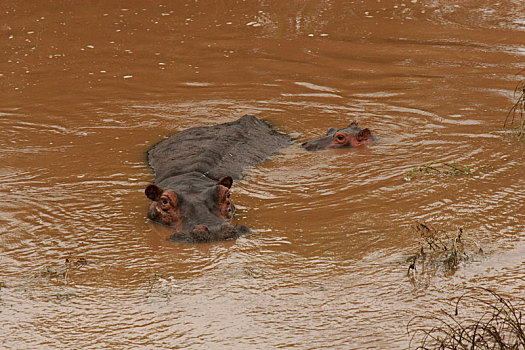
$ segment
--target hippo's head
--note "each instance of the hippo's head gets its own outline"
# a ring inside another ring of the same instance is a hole
[[[364,129],[359,128],[356,122],[352,122],[347,128],[341,129],[332,128],[328,130],[327,135],[323,137],[310,141],[304,142],[301,146],[310,151],[320,150],[334,148],[351,147],[355,147],[363,145],[369,145],[375,141],[375,137],[373,136],[368,128]]]
[[[191,173],[168,179],[162,183],[168,186],[164,189],[155,184],[149,184],[145,190],[146,196],[152,200],[147,216],[152,220],[165,225],[173,227],[175,232],[170,239],[175,240],[182,240],[190,242],[206,242],[236,238],[251,231],[245,225],[234,226],[229,223],[233,217],[235,209],[230,197],[230,189],[234,180],[229,176],[224,177],[215,183],[200,174]]]

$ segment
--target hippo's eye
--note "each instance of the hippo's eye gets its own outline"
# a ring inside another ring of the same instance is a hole
[[[337,138],[338,141],[343,141],[344,140],[344,136],[342,135],[338,135]]]
[[[167,205],[168,204],[168,200],[166,198],[162,198],[161,200],[164,205]]]

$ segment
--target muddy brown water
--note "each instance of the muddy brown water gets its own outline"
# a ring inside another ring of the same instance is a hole
[[[413,1],[198,1],[157,2],[89,1],[1,1],[0,42],[0,214],[0,346],[4,348],[327,348],[406,348],[409,344],[406,326],[415,315],[437,313],[463,292],[476,287],[493,288],[509,297],[523,296],[525,281],[525,148],[501,128],[507,111],[514,101],[513,90],[525,65],[525,3],[519,0]],[[233,242],[193,245],[167,242],[170,231],[146,220],[148,201],[142,190],[154,179],[146,160],[146,150],[165,137],[189,127],[227,122],[249,113],[269,121],[277,130],[291,134],[296,142],[270,160],[247,170],[244,178],[233,186],[238,211],[234,222],[248,225],[255,233]],[[453,232],[458,226],[485,248],[486,254],[463,266],[452,276],[438,275],[423,283],[414,283],[406,276],[407,258],[417,246],[417,234],[409,228],[419,220]],[[330,127],[343,127],[353,120],[373,130],[380,142],[367,148],[309,153],[299,147],[300,143],[324,133]],[[406,181],[409,170],[430,162],[453,162],[479,170],[471,176],[422,176]],[[61,275],[67,257],[82,264]]]

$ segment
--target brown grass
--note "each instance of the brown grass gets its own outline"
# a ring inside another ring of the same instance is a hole
[[[463,228],[458,228],[457,232],[451,233],[445,231],[437,228],[429,224],[417,222],[412,228],[420,237],[419,246],[416,253],[408,259],[409,264],[407,274],[414,285],[428,285],[432,277],[440,273],[444,275],[450,275],[454,273],[462,263],[469,261],[483,253],[483,251],[479,244],[474,240],[465,236]]]
[[[518,307],[508,299],[489,289],[479,288],[461,296],[455,304],[454,313],[443,311],[441,316],[419,316],[412,319],[407,328],[410,338],[410,349],[416,343],[415,349],[440,349],[444,350],[453,349],[477,350],[494,349],[525,349],[525,323],[522,317],[522,309],[525,304],[525,299],[520,298]],[[433,323],[433,326],[424,326],[424,324]]]

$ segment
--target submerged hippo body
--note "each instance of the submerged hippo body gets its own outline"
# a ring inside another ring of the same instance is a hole
[[[230,197],[230,190],[234,181],[242,177],[243,169],[261,162],[280,149],[290,144],[290,137],[276,132],[267,124],[253,116],[244,116],[236,121],[213,126],[198,127],[185,130],[162,141],[153,147],[148,153],[149,162],[155,172],[155,183],[148,186],[145,191],[147,197],[152,200],[148,213],[149,219],[176,229],[170,239],[195,243],[234,239],[250,232],[249,228],[243,225],[235,226],[229,223],[234,214],[235,208]]]
[[[304,142],[301,146],[307,150],[311,151],[335,148],[352,147],[357,147],[363,145],[369,145],[376,141],[375,137],[373,136],[368,128],[364,129],[359,128],[356,122],[352,122],[349,126],[343,129],[339,129],[333,128],[329,129],[326,136],[310,141]]]

